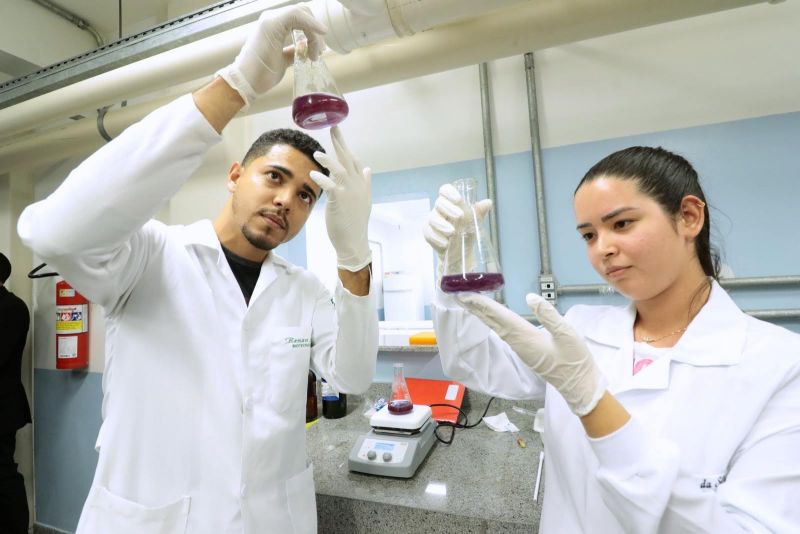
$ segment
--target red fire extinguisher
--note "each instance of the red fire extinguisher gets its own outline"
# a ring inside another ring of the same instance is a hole
[[[57,358],[56,369],[76,369],[88,367],[89,358],[89,301],[70,286],[67,282],[62,280],[56,283],[56,352]]]

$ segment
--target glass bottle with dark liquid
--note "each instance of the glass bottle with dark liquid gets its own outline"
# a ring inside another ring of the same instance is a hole
[[[457,227],[444,259],[443,273],[440,284],[442,291],[447,293],[466,292],[492,292],[500,290],[504,285],[504,280],[493,244],[485,227],[486,216],[479,218],[475,210],[477,191],[477,182],[471,178],[454,181],[453,185],[459,192],[463,201],[460,206],[464,211],[464,217]]]
[[[295,49],[293,70],[294,74],[294,98],[292,108],[292,116],[295,123],[302,128],[312,130],[334,126],[346,118],[349,112],[349,106],[337,88],[333,79],[325,64],[321,58],[313,59],[309,56],[308,43],[305,34],[300,30],[293,30],[293,37]]]
[[[395,363],[391,397],[388,406],[388,411],[393,414],[402,415],[413,411],[413,405],[407,385],[404,378],[403,363]]]

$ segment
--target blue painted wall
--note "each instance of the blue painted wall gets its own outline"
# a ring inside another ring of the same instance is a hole
[[[63,530],[72,531],[76,528],[82,506],[90,487],[98,457],[94,445],[101,425],[102,375],[98,373],[36,369],[34,374],[36,515],[37,522]]]
[[[596,283],[601,281],[586,260],[583,244],[573,226],[572,195],[577,182],[591,165],[612,151],[632,145],[659,145],[687,156],[700,173],[712,211],[712,225],[716,225],[715,241],[723,247],[723,257],[738,276],[800,275],[800,252],[794,232],[798,222],[797,185],[800,181],[800,167],[797,163],[797,141],[800,137],[800,113],[793,113],[545,149],[543,158],[552,268],[561,284]],[[36,374],[36,442],[37,512],[39,521],[68,531],[74,529],[98,459],[93,446],[100,424],[101,382],[99,374],[85,375],[37,369]],[[507,303],[513,309],[525,314],[524,294],[538,289],[539,260],[531,157],[530,152],[497,157],[497,211]],[[423,194],[434,200],[441,184],[462,177],[484,178],[483,159],[377,174],[373,181],[374,201],[397,200]],[[732,294],[742,309],[800,307],[800,289],[784,290],[736,290]],[[381,353],[376,380],[391,380],[390,361],[406,361],[412,376],[442,377],[437,354]],[[278,252],[297,264],[306,265],[305,232]],[[621,297],[562,297],[558,307],[563,311],[576,302],[622,302]],[[800,332],[800,321],[787,321],[780,324]],[[485,180],[481,185],[485,197]]]

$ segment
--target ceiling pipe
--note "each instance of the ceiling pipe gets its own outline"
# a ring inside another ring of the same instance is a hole
[[[105,43],[99,32],[87,21],[64,8],[48,0],[31,0],[35,3],[45,8],[68,21],[76,26],[80,29],[89,32],[94,39],[98,48],[103,46]]]
[[[65,118],[162,88],[170,82],[179,83],[201,77],[231,62],[248,34],[252,23],[234,28],[93,77],[0,110],[0,139],[15,136],[24,130],[43,126],[54,117]],[[388,0],[379,0],[383,7],[382,14],[371,16],[353,15],[336,0],[315,0],[309,4],[330,29],[329,41],[334,47],[345,46],[348,52],[356,45],[360,47],[391,37],[397,38],[401,35],[394,30],[395,26],[402,27],[405,35],[456,20],[479,17],[496,11],[498,7],[520,4],[524,0],[498,0],[488,3],[483,0]],[[361,24],[358,42],[352,41],[351,24]],[[430,11],[430,20],[424,20],[425,7]]]
[[[639,0],[608,0],[600,4],[594,0],[576,0],[566,3],[556,0],[531,1],[456,23],[441,26],[398,40],[391,40],[355,50],[347,55],[326,54],[325,59],[341,90],[348,92],[540,49],[685,17],[759,2],[752,0],[725,0],[657,2],[658,8]],[[249,28],[242,26],[188,44],[4,109],[0,113],[0,172],[25,163],[25,154],[36,154],[37,163],[48,157],[51,146],[61,154],[69,143],[87,142],[74,136],[73,132],[89,130],[89,137],[100,139],[95,128],[87,129],[78,122],[55,131],[29,131],[56,117],[66,117],[86,112],[108,104],[205,77],[232,61],[242,44]],[[292,96],[292,78],[288,75],[280,84],[253,104],[247,112],[254,113],[289,106]],[[123,113],[126,119],[137,120],[172,97],[167,97],[119,110],[110,110],[105,117],[107,128],[113,134],[114,114]]]
[[[442,25],[469,19],[497,10],[520,4],[524,0],[494,0],[490,3],[485,0],[416,0],[412,2],[405,0],[347,0],[331,1],[317,0],[310,3],[313,13],[328,26],[329,32],[325,38],[329,47],[338,53],[345,54],[355,49],[370,45],[387,38],[409,36]]]

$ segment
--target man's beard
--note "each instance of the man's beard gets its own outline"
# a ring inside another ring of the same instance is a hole
[[[264,234],[260,234],[253,231],[251,229],[246,223],[241,229],[243,235],[251,245],[257,248],[268,252],[275,248],[278,244],[273,244],[269,242]]]

